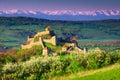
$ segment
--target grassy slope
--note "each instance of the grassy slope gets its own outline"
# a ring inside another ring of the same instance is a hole
[[[83,72],[79,72],[74,74],[71,74],[67,76],[67,75],[60,77],[56,77],[52,79],[55,80],[119,80],[120,78],[120,64],[116,64],[106,67],[100,69],[87,71]]]
[[[57,35],[57,36],[61,37],[65,37],[68,35],[65,33],[69,33],[71,37],[72,36],[78,36],[76,37],[80,40],[88,40],[87,42],[88,44],[89,40],[92,40],[92,41],[94,44],[96,41],[93,41],[94,40],[97,40],[98,43],[99,42],[106,40],[114,41],[115,40],[120,40],[120,30],[119,26],[120,24],[120,20],[114,20],[96,21],[79,21],[75,22],[69,21],[60,21],[42,20],[33,18],[17,17],[9,17],[11,18],[0,17],[0,42],[1,40],[3,44],[7,46],[19,46],[23,43],[25,43],[28,35],[32,35],[31,34],[41,30],[41,31],[44,30],[45,26],[46,26],[50,25]],[[84,42],[83,43],[84,45]]]

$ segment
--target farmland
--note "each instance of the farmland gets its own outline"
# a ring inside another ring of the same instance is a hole
[[[0,40],[1,46],[8,48],[12,48],[13,47],[19,48],[22,43],[26,43],[27,37],[28,36],[33,36],[36,32],[41,31],[47,26],[50,25],[52,30],[54,30],[57,35],[57,37],[61,37],[63,38],[67,36],[74,37],[72,36],[77,36],[79,44],[79,46],[86,46],[90,45],[91,47],[90,43],[94,44],[93,46],[97,47],[96,46],[96,45],[102,42],[108,43],[109,42],[108,46],[110,45],[114,45],[118,47],[120,45],[113,42],[118,42],[119,44],[120,36],[120,20],[110,20],[92,21],[57,21],[53,20],[39,19],[35,18],[21,17],[0,17]],[[103,47],[106,46],[105,44]]]

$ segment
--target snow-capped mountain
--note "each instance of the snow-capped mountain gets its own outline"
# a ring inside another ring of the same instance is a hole
[[[77,10],[79,11],[65,10],[44,10],[40,11],[24,10],[10,10],[6,11],[0,11],[0,16],[24,16],[31,17],[42,18],[56,20],[91,20],[106,19],[120,19],[120,10],[101,10],[85,11],[81,11]]]
[[[102,14],[107,16],[116,15],[120,15],[120,10],[112,10],[106,11],[108,10],[103,10],[89,11],[79,11],[65,10],[60,10],[62,11],[57,10],[53,11],[47,10],[43,11],[42,12],[49,15],[65,15],[63,14],[72,15],[84,15],[97,16],[97,14]]]

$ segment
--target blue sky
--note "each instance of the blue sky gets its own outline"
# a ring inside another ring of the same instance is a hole
[[[120,0],[0,0],[0,10],[9,10],[13,9],[26,10],[35,10],[33,11],[42,10],[65,10],[63,9],[70,10],[84,10],[82,11],[87,10],[96,10],[100,9],[98,10],[102,9],[107,10],[113,9],[111,10],[119,9],[120,7]]]

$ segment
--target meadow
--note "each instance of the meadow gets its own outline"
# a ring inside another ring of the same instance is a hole
[[[104,42],[116,42],[120,40],[120,22],[119,18],[118,20],[110,20],[92,21],[61,21],[49,20],[33,18],[23,17],[0,17],[0,46],[6,47],[8,48],[17,47],[15,48],[20,48],[20,45],[27,42],[27,36],[31,36],[32,37],[35,33],[39,31],[43,31],[47,25],[51,26],[51,29],[56,33],[57,37],[61,37],[64,38],[69,36],[70,37],[76,36],[78,39],[79,45],[82,46],[89,45],[90,43],[94,44]],[[116,45],[115,43],[115,46],[119,46],[118,44]]]

